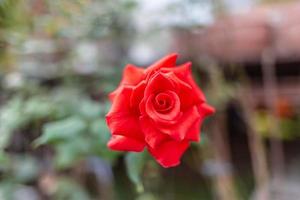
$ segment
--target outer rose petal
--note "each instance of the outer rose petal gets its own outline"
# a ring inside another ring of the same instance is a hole
[[[144,71],[144,69],[136,67],[136,66],[129,64],[127,65],[126,65],[123,71],[123,74],[121,82],[117,89],[110,93],[109,96],[109,98],[112,102],[114,98],[121,90],[122,88],[122,86],[126,85],[133,86],[137,85],[144,77],[145,76]]]
[[[114,99],[117,94],[120,93],[121,89],[122,89],[123,85],[119,85],[117,89],[116,89],[110,93],[109,94],[108,96],[110,101],[113,102]]]
[[[130,107],[129,100],[131,96],[133,89],[133,87],[126,86],[122,86],[120,89],[120,91],[117,95],[117,97],[112,103],[112,105],[109,112],[108,111],[107,116],[111,116],[112,114],[116,112],[123,111],[129,112],[130,111]]]
[[[176,60],[178,56],[178,54],[172,53],[174,54],[170,54],[164,57],[150,66],[150,67],[146,69],[146,73],[151,73],[151,72],[159,69],[162,68],[174,67],[176,63]]]
[[[133,90],[132,94],[130,98],[130,106],[133,108],[139,109],[139,105],[142,100],[144,96],[144,91],[146,87],[147,84],[145,80],[142,81],[137,85],[133,88]]]
[[[206,102],[206,99],[204,94],[197,84],[193,78],[191,70],[191,67],[189,67],[189,72],[186,78],[187,79],[182,79],[184,80],[191,85],[195,93],[195,94],[198,98],[199,102],[196,103]]]
[[[207,104],[205,103],[198,105],[198,109],[199,113],[201,116],[191,127],[188,131],[185,139],[190,141],[194,141],[196,142],[200,141],[200,128],[203,121],[205,117],[206,117],[214,113],[215,111],[215,109]]]
[[[203,119],[204,118],[199,118],[190,128],[187,132],[185,139],[189,141],[199,142],[200,140],[200,127],[202,123]]]
[[[137,118],[128,114],[124,113],[117,113],[110,116],[106,117],[108,125],[113,136],[114,135],[121,135],[137,139],[143,141],[143,137],[144,137],[142,132],[140,129],[139,122]]]
[[[125,66],[123,74],[122,83],[123,84],[133,85],[137,85],[144,77],[144,69],[142,68],[140,68],[130,64],[129,64]]]
[[[146,116],[142,116],[144,117],[140,117],[140,122],[142,131],[145,133],[145,140],[148,145],[152,148],[154,148],[161,144],[163,142],[167,140],[170,140],[170,137],[167,135],[162,133],[158,130],[155,127],[151,119]]]
[[[203,103],[199,105],[198,107],[199,113],[202,115],[200,116],[206,117],[215,113],[215,108],[214,108],[211,106],[205,103]]]
[[[170,69],[171,68],[162,69],[168,72],[172,71],[172,72],[176,74],[176,76],[182,80],[184,80],[191,72],[191,67],[192,63],[191,62],[187,62],[185,63],[180,65]]]
[[[158,162],[165,168],[172,167],[176,166],[180,164],[180,159],[184,152],[185,152],[189,145],[189,142],[187,141],[183,141],[179,142],[177,141],[171,140],[161,144],[161,145],[155,148],[148,147],[149,152],[152,154],[157,161]]]
[[[143,150],[145,146],[145,143],[138,140],[137,140],[120,135],[113,135],[107,145],[109,145],[107,146],[113,150],[122,151],[132,151],[139,152]]]
[[[109,112],[106,116],[106,120],[109,127],[113,135],[121,135],[136,139],[143,140],[143,134],[141,130],[140,131],[139,120],[139,116],[134,113],[131,109],[129,104],[130,104],[129,100],[132,93],[132,88],[124,87],[123,87],[120,92],[116,97],[113,102],[113,103]]]

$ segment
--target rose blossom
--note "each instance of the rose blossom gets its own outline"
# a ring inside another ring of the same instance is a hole
[[[125,67],[122,80],[118,88],[109,95],[112,105],[110,110],[106,116],[107,123],[113,136],[108,143],[108,147],[113,150],[124,151],[131,151],[140,152],[146,147],[152,156],[164,167],[170,167],[178,165],[181,157],[192,141],[196,142],[200,140],[200,126],[206,116],[214,113],[214,108],[206,104],[206,100],[204,95],[193,79],[191,71],[191,63],[189,62],[175,67],[177,54],[170,54],[150,66],[146,69],[140,68],[130,64]]]

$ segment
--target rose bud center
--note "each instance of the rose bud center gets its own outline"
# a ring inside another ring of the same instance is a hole
[[[154,104],[154,107],[157,112],[162,113],[166,113],[171,110],[174,106],[174,99],[172,99],[172,95],[171,97],[168,93],[158,93],[160,94],[156,95],[152,103]]]
[[[180,100],[178,96],[175,92],[168,90],[167,91],[161,92],[160,93],[151,95],[148,100],[146,104],[146,109],[148,114],[151,118],[156,120],[160,119],[165,120],[172,120],[176,118],[180,112]]]

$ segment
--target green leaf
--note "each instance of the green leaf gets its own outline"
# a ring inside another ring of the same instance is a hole
[[[42,136],[35,140],[34,145],[37,146],[48,143],[52,143],[54,142],[72,138],[77,136],[86,129],[87,125],[81,118],[77,117],[71,117],[66,119],[54,122],[48,123],[43,127],[43,132]]]
[[[110,137],[110,133],[108,129],[104,118],[99,118],[91,123],[90,127],[90,131],[94,137],[96,137],[98,143],[106,146],[106,144],[108,141]]]
[[[102,148],[100,153],[98,154],[102,157],[101,158],[105,160],[112,165],[114,165],[114,164],[119,156],[123,153],[118,151],[113,151],[109,150],[106,146],[105,148]]]
[[[13,130],[20,127],[24,124],[25,120],[22,116],[22,108],[23,104],[21,99],[16,97],[8,102],[7,104],[0,109],[0,150],[6,147],[10,140],[11,135],[13,134]]]
[[[207,145],[209,141],[209,139],[206,133],[207,132],[202,132],[201,135],[201,139],[199,144],[203,146]]]
[[[1,181],[0,184],[0,193],[1,199],[8,200],[12,200],[13,198],[13,194],[14,194],[17,187],[17,184],[16,184],[11,181],[4,180],[6,181]]]
[[[77,137],[60,144],[56,145],[56,149],[55,162],[56,167],[60,169],[69,167],[73,165],[74,163],[83,158],[83,156],[88,155],[92,153],[91,150],[92,146],[91,143],[91,138],[84,136],[80,136],[82,137]]]
[[[0,127],[4,127],[11,130],[18,128],[23,124],[25,119],[21,116],[23,104],[22,101],[22,99],[18,98],[14,98],[5,105],[0,111]]]
[[[74,180],[70,178],[68,178],[62,177],[64,178],[59,178],[57,184],[57,189],[54,193],[53,199],[60,200],[70,199],[75,200],[89,200],[91,199],[85,189]]]
[[[102,107],[101,104],[88,100],[83,100],[80,105],[79,111],[82,116],[86,118],[91,118],[91,119],[95,118],[100,117],[102,111]]]
[[[23,111],[27,118],[31,119],[32,120],[38,119],[45,118],[49,116],[53,113],[54,109],[54,104],[51,102],[50,102],[48,98],[33,97],[35,98],[31,98],[25,103],[24,107],[24,111]]]
[[[127,174],[130,180],[136,185],[138,192],[142,192],[143,191],[142,178],[141,180],[142,171],[144,167],[146,160],[146,155],[145,151],[141,153],[131,153],[131,152],[126,154],[125,161]]]
[[[0,152],[0,171],[4,172],[5,171],[10,169],[10,156],[8,156],[5,152],[1,151]]]
[[[8,144],[10,140],[12,133],[13,132],[9,129],[5,127],[2,127],[0,126],[0,151],[2,151]]]

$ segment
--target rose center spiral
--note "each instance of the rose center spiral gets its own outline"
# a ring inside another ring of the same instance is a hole
[[[180,100],[178,96],[174,91],[168,90],[156,94],[152,94],[148,99],[146,102],[145,110],[148,115],[153,119],[157,121],[162,120],[169,120],[167,121],[174,120],[180,113]]]
[[[171,110],[174,106],[174,98],[171,97],[173,96],[167,93],[163,92],[158,94],[157,94],[153,100],[153,104],[156,111],[160,113],[165,113]]]

